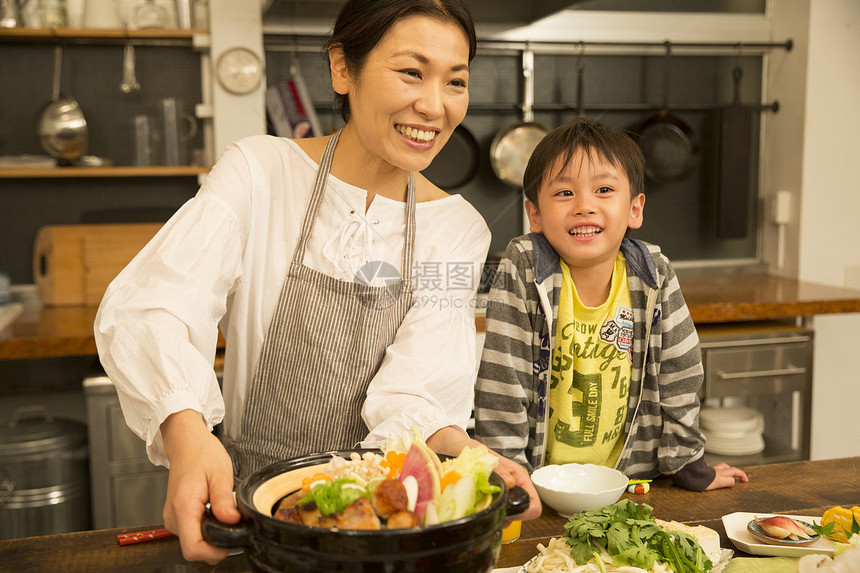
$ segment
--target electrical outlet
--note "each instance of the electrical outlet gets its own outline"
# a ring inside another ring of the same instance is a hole
[[[791,219],[791,192],[786,190],[779,190],[773,195],[772,212],[772,219],[775,224],[780,225],[785,225],[789,223]]]

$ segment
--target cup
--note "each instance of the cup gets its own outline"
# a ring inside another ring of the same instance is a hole
[[[197,133],[197,121],[192,115],[185,113],[182,101],[173,97],[161,99],[161,127],[163,135],[164,165],[172,166],[189,164],[189,142]]]
[[[522,521],[518,520],[513,520],[507,527],[503,528],[502,533],[502,538],[501,540],[502,544],[505,544],[513,542],[519,539],[521,532]]]
[[[157,163],[156,149],[157,145],[157,137],[153,119],[146,114],[137,115],[133,118],[134,148],[135,155],[134,164],[138,166],[151,166]]]

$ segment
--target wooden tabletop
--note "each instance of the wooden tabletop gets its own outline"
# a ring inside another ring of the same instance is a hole
[[[693,319],[697,324],[763,320],[822,314],[860,312],[860,292],[834,287],[763,275],[743,275],[737,276],[689,277],[681,279],[681,285]],[[93,323],[97,310],[96,306],[42,306],[33,295],[26,300],[23,314],[0,333],[0,360],[97,354],[93,335]],[[476,321],[479,330],[483,330],[483,317],[479,316]]]
[[[667,479],[655,480],[649,493],[637,495],[625,493],[623,497],[652,506],[655,517],[669,521],[673,520],[692,525],[704,525],[717,531],[721,538],[721,547],[735,549],[736,556],[747,556],[744,552],[737,550],[727,537],[721,519],[723,515],[739,511],[750,512],[821,516],[825,510],[838,505],[851,507],[860,504],[860,457],[817,461],[805,461],[744,467],[750,478],[750,483],[737,483],[734,487],[705,492],[693,492],[677,488]],[[517,541],[503,547],[496,567],[511,567],[523,564],[537,554],[536,543],[546,544],[550,538],[561,536],[566,519],[545,506],[542,516],[535,520],[523,523],[521,538]]]
[[[720,516],[737,511],[807,515],[820,515],[829,507],[860,505],[860,457],[833,460],[796,462],[746,467],[751,482],[711,492],[691,492],[677,488],[667,480],[657,480],[648,494],[624,496],[653,506],[654,516],[666,520],[676,520],[693,525],[702,524],[717,530],[721,534],[722,547],[733,548],[722,526]],[[120,528],[0,541],[0,568],[12,565],[14,571],[73,571],[77,573],[93,573],[179,571],[176,567],[184,564],[177,539],[171,538],[124,546],[118,546],[116,534],[140,531],[145,528]],[[523,523],[521,539],[502,547],[496,567],[512,567],[521,565],[535,555],[537,542],[546,544],[550,538],[561,534],[566,520],[546,507],[541,518]],[[246,573],[249,569],[244,555],[234,555],[215,567],[199,563],[190,564],[189,572]]]

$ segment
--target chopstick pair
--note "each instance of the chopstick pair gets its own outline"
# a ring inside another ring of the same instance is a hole
[[[157,529],[130,533],[117,534],[117,539],[120,546],[134,544],[159,539],[173,537],[175,534],[164,528]]]

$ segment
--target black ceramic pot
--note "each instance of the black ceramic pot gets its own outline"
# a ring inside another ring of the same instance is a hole
[[[243,518],[238,525],[221,524],[210,515],[204,518],[203,535],[207,542],[220,547],[243,547],[252,571],[262,573],[285,572],[339,572],[362,573],[370,572],[485,573],[493,569],[501,544],[501,528],[506,517],[523,513],[529,506],[528,494],[518,486],[509,492],[501,478],[494,472],[489,482],[502,488],[488,508],[464,518],[432,526],[400,530],[361,531],[310,527],[272,518],[272,510],[280,499],[299,489],[303,478],[316,472],[331,459],[332,453],[324,453],[275,463],[258,470],[243,481],[237,492],[237,503]],[[350,451],[333,453],[348,459]]]

